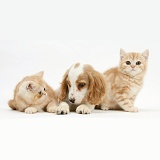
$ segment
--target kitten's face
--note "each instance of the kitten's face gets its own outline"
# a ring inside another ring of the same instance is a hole
[[[27,85],[27,90],[29,93],[30,94],[33,96],[34,101],[40,101],[38,102],[43,101],[44,101],[47,95],[46,88],[46,87],[45,83],[39,83],[35,81],[32,82],[28,84],[30,85]],[[31,90],[29,89],[31,86],[32,89]]]
[[[33,76],[27,77],[27,80],[23,82],[24,83],[20,86],[19,91],[19,93],[17,94],[19,94],[26,99],[27,102],[33,102],[34,104],[38,104],[43,102],[46,98],[47,94],[46,87],[46,85],[42,78],[42,77],[36,75],[35,77],[35,75]]]
[[[141,74],[141,73],[145,73],[147,66],[147,62],[149,53],[147,49],[145,52],[141,53],[127,53],[122,50],[121,49],[120,56],[121,54],[120,67],[121,72],[123,72],[123,73],[131,76],[135,76]]]

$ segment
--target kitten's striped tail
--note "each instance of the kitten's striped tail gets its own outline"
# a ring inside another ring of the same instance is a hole
[[[9,100],[8,103],[9,107],[14,110],[16,110],[16,104],[14,100]]]

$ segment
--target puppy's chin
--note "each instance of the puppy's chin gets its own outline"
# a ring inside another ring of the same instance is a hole
[[[73,103],[69,101],[70,104],[73,105],[80,105],[82,103],[80,102],[75,102]]]

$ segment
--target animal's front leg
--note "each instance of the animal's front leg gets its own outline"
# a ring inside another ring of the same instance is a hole
[[[112,107],[111,106],[108,100],[107,101],[107,97],[100,105],[100,108],[103,110],[108,110]]]
[[[134,103],[136,96],[134,96],[129,99],[134,106]]]
[[[56,101],[54,100],[52,101],[48,104],[46,108],[47,112],[51,113],[55,113],[57,109],[58,106],[57,105]]]
[[[123,95],[117,94],[115,98],[116,101],[119,106],[126,111],[131,112],[138,112],[138,108],[136,107],[134,107],[133,103],[131,101],[125,94]]]
[[[39,111],[37,109],[36,107],[29,107],[25,109],[25,113],[29,114],[33,114]]]
[[[69,108],[70,108],[68,104],[65,102],[61,102],[57,108],[56,107],[56,112],[58,115],[63,114],[67,114],[71,111],[70,110]]]
[[[88,104],[82,104],[77,107],[76,112],[79,114],[90,114],[92,110],[93,111],[95,107],[95,105],[91,105],[87,103]]]

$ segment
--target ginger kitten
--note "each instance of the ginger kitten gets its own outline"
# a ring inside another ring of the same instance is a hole
[[[129,112],[138,112],[138,108],[134,106],[134,102],[136,97],[138,93],[142,87],[144,76],[146,72],[149,53],[148,49],[142,53],[127,53],[121,49],[120,52],[120,58],[121,56],[119,67],[114,68],[110,69],[104,73],[107,87],[107,92],[103,102],[101,104],[101,109],[103,110],[116,109],[122,109]]]
[[[10,108],[11,108],[14,110],[16,110],[30,114],[35,113],[41,110],[46,110],[49,112],[55,112],[55,109],[57,105],[57,102],[55,94],[51,87],[42,79],[44,73],[43,71],[34,75],[25,77],[22,81],[18,83],[15,89],[14,94],[14,99],[9,101],[8,103]]]

